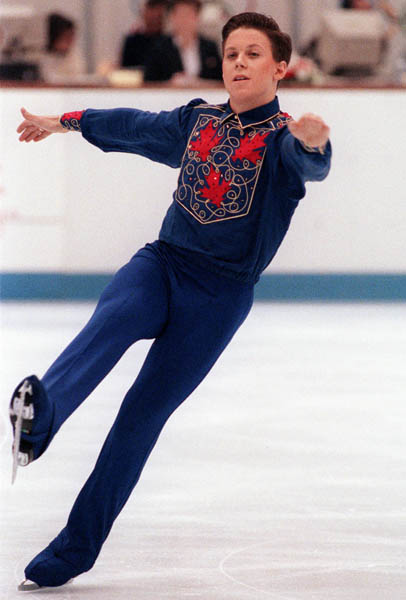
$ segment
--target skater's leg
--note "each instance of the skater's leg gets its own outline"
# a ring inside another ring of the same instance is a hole
[[[214,288],[203,297],[201,293],[193,300],[183,285],[179,304],[175,307],[171,303],[171,318],[164,332],[153,344],[137,379],[125,397],[116,420],[106,440],[94,470],[79,495],[71,512],[67,525],[52,543],[29,564],[25,572],[27,578],[43,585],[61,585],[70,578],[91,568],[114,521],[124,505],[140,476],[143,467],[168,417],[196,387],[211,368],[247,314],[252,302],[252,290],[230,285],[220,298]]]
[[[32,446],[32,458],[37,458],[42,454],[61,425],[91,392],[112,368],[131,344],[140,339],[156,338],[165,326],[168,313],[168,287],[165,271],[157,257],[151,250],[143,249],[126,265],[120,269],[103,293],[89,322],[62,353],[48,370],[41,381],[35,380],[34,409],[35,415],[41,415],[40,423],[34,416],[32,431],[22,434],[22,442]],[[19,389],[32,383],[28,377],[26,383],[22,382],[14,394],[20,394]]]
[[[168,313],[168,290],[165,273],[155,255],[143,249],[127,264],[120,269],[101,296],[93,315],[87,324],[46,372],[42,381],[48,396],[55,404],[55,426],[57,429],[94,389],[109,372],[129,347],[138,339],[152,339],[159,335],[165,325]]]

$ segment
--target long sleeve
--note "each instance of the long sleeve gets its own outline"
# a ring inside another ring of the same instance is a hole
[[[286,131],[281,143],[280,154],[282,172],[280,176],[291,197],[296,200],[302,198],[305,194],[305,183],[308,181],[321,181],[326,178],[330,170],[332,150],[330,141],[329,140],[323,152],[306,150],[299,140],[293,136],[290,132]]]
[[[322,181],[328,174],[330,168],[331,158],[331,145],[329,140],[323,152],[323,153],[316,151],[307,151],[298,139],[289,132],[285,136],[282,142],[281,154],[283,163],[285,167],[298,173],[304,181]]]
[[[194,99],[187,105],[171,111],[164,111],[157,113],[128,108],[121,108],[104,110],[88,109],[83,113],[80,123],[82,134],[85,139],[105,152],[115,151],[119,152],[134,153],[175,168],[180,166],[181,160],[187,143],[189,127],[193,107],[204,101],[200,99]]]

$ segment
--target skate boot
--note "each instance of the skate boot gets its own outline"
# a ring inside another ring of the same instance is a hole
[[[12,396],[9,409],[10,420],[12,425],[14,438],[12,450],[13,460],[12,483],[14,483],[18,466],[26,466],[41,455],[47,445],[46,442],[49,437],[49,432],[52,420],[52,412],[44,388],[37,377],[33,375],[24,379],[17,387]]]

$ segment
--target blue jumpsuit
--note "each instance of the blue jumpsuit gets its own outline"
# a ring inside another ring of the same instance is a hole
[[[210,105],[199,99],[172,111],[157,114],[130,109],[98,110],[89,109],[75,116],[66,115],[65,126],[82,131],[83,138],[105,151],[131,152],[180,169],[178,184],[157,241],[144,247],[119,271],[104,291],[89,322],[57,359],[41,380],[42,392],[47,398],[49,409],[35,426],[31,439],[35,439],[35,459],[42,454],[61,425],[109,372],[127,349],[138,339],[155,339],[134,383],[127,393],[93,470],[75,502],[65,527],[46,549],[34,558],[25,570],[26,577],[42,586],[58,586],[92,567],[115,520],[132,491],[167,419],[203,380],[246,317],[252,305],[254,285],[275,254],[287,231],[296,206],[305,193],[305,181],[325,179],[330,167],[331,147],[329,142],[324,150],[305,148],[287,129],[288,114],[281,112],[276,98],[268,104],[236,115],[228,104]]]

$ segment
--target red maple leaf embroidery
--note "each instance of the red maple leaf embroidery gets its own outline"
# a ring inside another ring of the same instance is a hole
[[[219,142],[221,138],[218,134],[218,129],[214,127],[211,120],[206,127],[200,130],[198,138],[192,141],[189,145],[189,150],[197,151],[202,161],[206,162],[212,148],[214,148]]]
[[[214,168],[210,167],[210,172],[206,179],[206,181],[200,193],[203,198],[212,202],[218,208],[221,206],[224,198],[231,186],[231,183],[226,181],[222,178],[220,173],[216,172]]]
[[[254,137],[250,137],[247,135],[243,136],[240,141],[240,147],[236,149],[234,153],[231,157],[233,161],[247,159],[254,164],[262,158],[263,153],[263,149],[266,144],[266,137],[270,134],[267,132],[263,133],[257,133]]]

